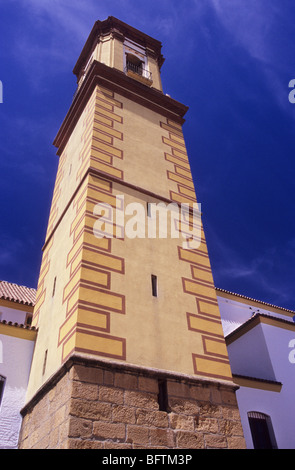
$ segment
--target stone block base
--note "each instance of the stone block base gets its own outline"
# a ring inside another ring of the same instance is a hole
[[[122,448],[137,449],[197,449],[220,448],[240,449],[246,448],[233,384],[221,383],[133,367],[75,356],[69,359],[54,377],[49,380],[22,411],[23,419],[19,443],[19,447],[25,449],[118,449]]]

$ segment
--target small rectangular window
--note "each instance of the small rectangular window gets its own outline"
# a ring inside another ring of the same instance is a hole
[[[26,314],[25,325],[27,326],[31,326],[32,322],[32,314],[28,313]]]
[[[151,217],[151,205],[148,201],[147,203],[147,216],[150,217]]]
[[[52,294],[52,298],[55,294],[56,284],[56,278],[55,276],[54,280]]]
[[[158,295],[158,289],[157,276],[153,275],[151,275],[152,292],[152,295],[155,297],[159,296]]]
[[[46,350],[44,356],[43,366],[42,375],[44,375],[46,369],[46,365],[47,361],[48,350]]]
[[[167,381],[165,380],[159,380],[158,383],[158,397],[159,411],[162,411],[169,412],[168,399],[167,385]]]

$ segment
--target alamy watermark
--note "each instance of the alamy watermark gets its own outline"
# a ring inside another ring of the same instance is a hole
[[[182,242],[182,247],[186,249],[194,249],[199,248],[201,241],[201,219],[200,204],[196,203],[167,203],[162,202],[154,203],[148,203],[132,202],[125,205],[125,199],[124,195],[117,195],[115,207],[109,204],[101,202],[95,205],[92,214],[98,217],[93,226],[93,233],[98,238],[145,238],[153,239],[158,238],[164,239],[171,238],[181,238]]]
[[[288,347],[293,349],[289,352],[288,358],[290,363],[295,364],[295,339],[291,339],[289,342]]]
[[[295,79],[293,79],[289,81],[289,88],[293,88],[289,93],[288,98],[290,103],[294,104],[295,102]]]

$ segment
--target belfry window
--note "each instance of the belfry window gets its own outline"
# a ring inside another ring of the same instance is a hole
[[[153,85],[152,84],[152,75],[148,68],[145,57],[141,53],[141,58],[135,54],[127,52],[125,58],[125,65],[124,72],[129,76],[149,86]]]
[[[127,54],[126,59],[126,70],[129,71],[133,72],[139,75],[142,75],[143,73],[143,62],[136,56],[132,54]]]

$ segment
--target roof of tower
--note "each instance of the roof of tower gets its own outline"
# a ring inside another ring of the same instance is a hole
[[[36,289],[18,285],[13,283],[10,283],[6,281],[0,281],[0,299],[12,301],[31,306],[34,306],[36,298]]]
[[[89,35],[73,70],[73,74],[77,75],[83,63],[89,55],[94,44],[101,36],[111,33],[115,35],[128,38],[141,45],[152,50],[157,57],[159,67],[161,67],[164,61],[164,59],[161,53],[162,43],[159,41],[131,26],[112,16],[110,16],[105,20],[101,21],[97,19]]]

